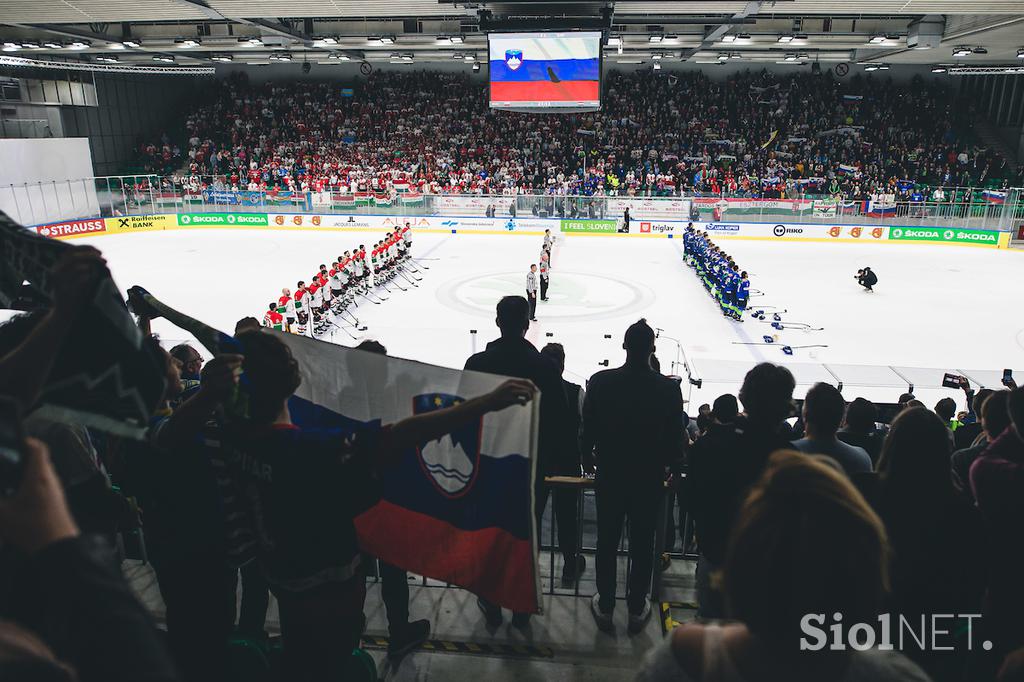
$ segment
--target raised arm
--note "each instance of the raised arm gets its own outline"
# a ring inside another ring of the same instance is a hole
[[[391,465],[401,453],[411,448],[442,437],[470,421],[491,412],[496,412],[513,405],[524,405],[533,398],[537,388],[528,380],[510,379],[489,393],[466,401],[448,408],[406,418],[392,425],[383,432],[379,454],[379,463],[385,467]]]

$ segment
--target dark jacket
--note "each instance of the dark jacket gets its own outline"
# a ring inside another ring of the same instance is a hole
[[[846,444],[863,448],[868,454],[871,460],[873,466],[877,466],[885,436],[883,432],[876,430],[869,434],[848,431],[844,429],[837,432],[836,437]]]
[[[82,682],[172,682],[180,679],[150,617],[129,588],[119,571],[113,568],[109,556],[112,550],[97,538],[77,537],[55,542],[27,559],[25,578],[19,583],[12,614],[4,614],[14,618],[40,636],[52,649],[58,658],[74,666]]]
[[[685,446],[682,423],[682,399],[678,384],[649,368],[622,367],[595,373],[588,384],[583,413],[583,452],[586,457],[592,451],[596,454],[598,484],[659,485],[664,481],[665,467],[680,457]]]
[[[577,475],[579,466],[578,449],[572,445],[575,441],[574,416],[571,412],[563,381],[558,368],[552,361],[544,356],[527,339],[502,337],[489,343],[485,350],[470,357],[464,369],[531,380],[541,392],[537,476],[569,473],[574,465]]]
[[[781,449],[792,449],[791,443],[774,428],[751,423],[743,417],[731,425],[714,427],[694,444],[688,456],[689,468],[687,482],[689,507],[696,526],[696,533],[701,553],[714,563],[721,564],[724,560],[729,537],[738,511],[752,485],[761,476],[770,454]]]

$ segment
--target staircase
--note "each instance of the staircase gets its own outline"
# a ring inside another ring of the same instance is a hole
[[[1020,157],[1017,153],[1020,135],[1020,129],[999,128],[986,118],[980,118],[974,122],[974,133],[979,144],[997,152],[1015,166],[1020,162]],[[1012,141],[1007,139],[1008,132],[1013,137]]]

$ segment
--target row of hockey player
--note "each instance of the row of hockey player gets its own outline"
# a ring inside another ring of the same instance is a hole
[[[693,223],[689,223],[683,235],[684,251],[684,260],[687,265],[695,269],[697,274],[710,294],[718,303],[724,315],[738,321],[742,321],[742,315],[748,304],[750,295],[750,283],[747,271],[741,271],[734,261],[719,247],[713,243],[706,232],[695,229]]]
[[[369,297],[372,290],[393,278],[401,264],[410,257],[412,244],[411,226],[407,224],[389,233],[369,250],[363,244],[353,251],[346,251],[328,266],[322,263],[307,285],[305,280],[298,281],[294,295],[288,287],[283,289],[278,300],[269,304],[263,320],[264,326],[302,335],[322,336],[332,324],[331,315],[340,315],[356,304],[356,296]]]

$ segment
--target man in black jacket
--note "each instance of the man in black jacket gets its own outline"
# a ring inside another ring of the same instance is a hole
[[[469,357],[464,369],[531,380],[541,392],[538,456],[535,480],[535,514],[538,532],[546,498],[544,476],[579,472],[578,454],[573,462],[573,419],[558,367],[524,338],[529,326],[530,305],[522,296],[506,296],[497,303],[496,323],[501,333],[501,337],[487,344],[486,350]],[[491,627],[501,624],[502,614],[498,606],[479,598],[478,603]],[[524,627],[528,622],[529,614],[515,614],[513,624]]]
[[[582,574],[586,566],[585,558],[577,552],[578,521],[577,516],[580,493],[576,490],[565,488],[552,489],[545,487],[540,492],[541,497],[536,504],[542,510],[546,505],[546,498],[550,490],[554,501],[554,510],[558,534],[559,547],[563,555],[562,588],[571,588]],[[563,376],[563,386],[567,397],[571,422],[571,431],[573,438],[566,445],[565,457],[560,460],[559,475],[570,476],[580,476],[580,446],[579,439],[584,391],[581,385],[566,381]],[[540,350],[541,354],[552,361],[564,376],[565,362],[565,354],[563,346],[558,343],[549,343]],[[542,532],[538,525],[538,533]]]
[[[655,532],[660,501],[665,498],[666,467],[682,454],[684,446],[681,393],[678,384],[656,372],[651,365],[655,334],[643,319],[626,329],[623,347],[626,351],[626,363],[621,367],[596,373],[590,380],[583,409],[583,455],[586,463],[596,454],[597,468],[596,482],[598,529],[596,570],[598,593],[594,595],[591,608],[598,627],[611,630],[617,579],[617,551],[626,517],[630,525],[629,552],[632,563],[628,578],[627,603],[629,610],[629,632],[635,633],[641,630],[652,612],[648,598],[653,566]]]
[[[770,454],[779,449],[792,449],[791,443],[780,434],[780,425],[793,411],[792,394],[796,384],[793,375],[784,367],[762,362],[746,374],[739,396],[746,412],[728,428],[713,429],[699,439],[689,453],[688,485],[690,510],[694,519],[700,552],[697,569],[698,615],[703,618],[723,618],[725,614],[720,593],[711,587],[711,574],[723,564],[729,536],[737,513],[750,487],[760,476]]]
[[[870,267],[865,267],[862,269],[858,270],[856,277],[858,284],[865,288],[865,290],[870,292],[873,291],[873,287],[878,281],[877,275],[872,271]]]

